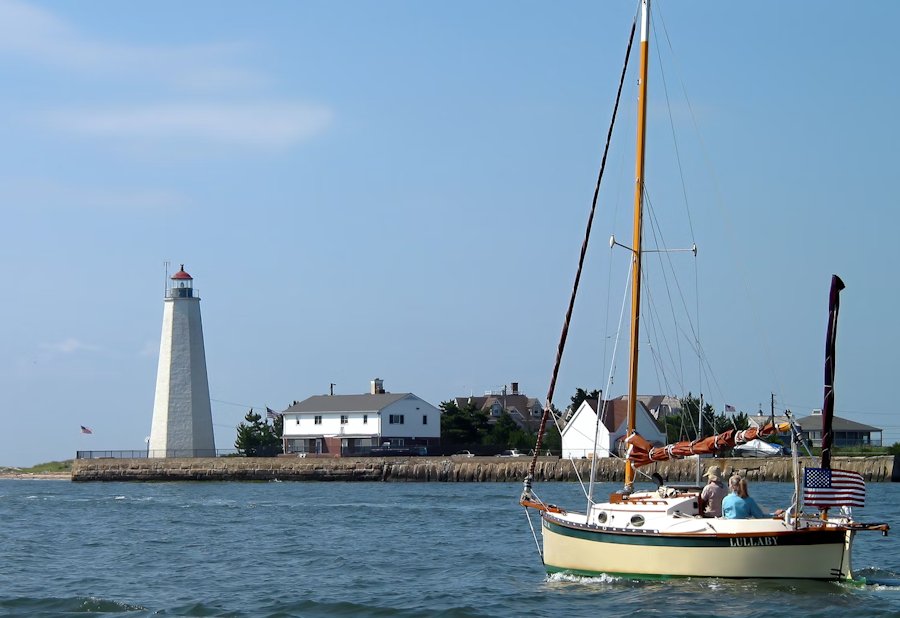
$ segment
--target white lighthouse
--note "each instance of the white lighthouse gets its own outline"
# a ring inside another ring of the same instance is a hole
[[[199,299],[193,292],[193,278],[182,268],[171,277],[172,283],[164,300],[163,322],[153,414],[148,451],[149,457],[192,457],[215,456],[215,448]]]

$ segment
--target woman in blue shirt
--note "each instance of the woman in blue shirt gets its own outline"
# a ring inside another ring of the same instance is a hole
[[[729,480],[729,488],[731,493],[723,499],[722,506],[722,512],[725,518],[733,519],[756,518],[763,518],[767,517],[749,494],[746,481],[738,475],[733,475]]]

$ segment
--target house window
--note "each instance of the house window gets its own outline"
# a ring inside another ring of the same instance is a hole
[[[314,424],[319,425],[323,424],[322,423],[322,416],[320,415],[316,415],[314,418]]]
[[[363,417],[363,423],[366,424],[367,424],[368,419],[368,415],[366,414],[364,414]]]
[[[340,423],[342,424],[346,424],[348,423],[348,419],[347,415],[341,415],[340,419]]]
[[[422,418],[422,423],[423,425],[427,425],[428,419],[427,415],[423,415]]]
[[[393,415],[393,414],[389,416],[389,424],[404,424],[404,415]]]

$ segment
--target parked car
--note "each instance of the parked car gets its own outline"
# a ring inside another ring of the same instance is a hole
[[[469,458],[474,457],[474,454],[467,450],[462,450],[453,454],[453,457],[460,457]]]
[[[510,450],[505,450],[500,453],[497,457],[524,457],[524,454],[515,449],[508,449]]]

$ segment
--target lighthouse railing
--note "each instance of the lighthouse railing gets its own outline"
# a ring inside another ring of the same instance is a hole
[[[76,451],[76,459],[134,459],[157,458],[205,458],[238,456],[239,452],[235,449],[202,449],[196,450],[186,449],[152,450],[144,449],[134,450],[106,450]]]

